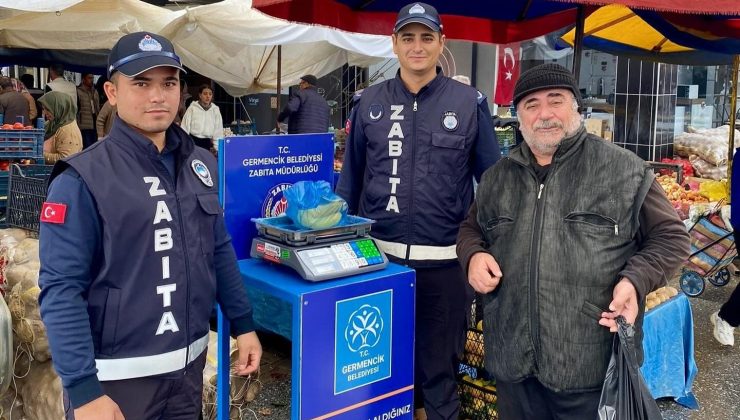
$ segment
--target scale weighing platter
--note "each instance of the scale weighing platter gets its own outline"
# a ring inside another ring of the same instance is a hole
[[[259,258],[290,267],[297,271],[305,280],[318,281],[348,276],[383,269],[388,265],[388,258],[380,251],[372,238],[367,235],[374,220],[353,216],[346,216],[341,226],[318,230],[302,229],[296,226],[288,216],[281,216],[269,218],[253,219],[257,227],[259,237],[253,238],[250,257]]]

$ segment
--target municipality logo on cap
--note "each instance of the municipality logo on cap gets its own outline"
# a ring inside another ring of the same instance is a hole
[[[162,51],[162,45],[158,41],[147,34],[138,44],[140,51]]]
[[[425,13],[426,10],[421,5],[417,3],[409,9],[409,14],[421,14]]]

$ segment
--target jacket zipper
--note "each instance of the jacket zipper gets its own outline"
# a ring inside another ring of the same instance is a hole
[[[417,140],[416,129],[416,113],[418,108],[417,105],[417,95],[414,95],[414,100],[412,110],[412,139],[411,146],[412,162],[410,174],[411,177],[410,188],[409,217],[408,234],[407,238],[410,243],[413,231],[413,221],[414,183],[414,175],[416,166],[415,163],[415,144]],[[410,260],[410,246],[412,245],[406,244],[406,265],[408,265]]]
[[[545,187],[545,183],[539,183],[537,198],[535,203],[532,238],[530,244],[530,290],[529,294],[530,316],[530,334],[532,338],[535,360],[535,364],[538,366],[540,345],[539,328],[538,288],[539,279],[538,264],[542,226],[543,223],[542,218],[544,210],[544,205],[542,205],[542,194]]]

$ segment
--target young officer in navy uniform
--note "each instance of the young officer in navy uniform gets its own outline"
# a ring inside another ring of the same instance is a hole
[[[111,104],[117,106],[117,116],[108,136],[82,152],[57,163],[53,171],[47,199],[42,209],[40,233],[40,302],[42,318],[46,325],[54,366],[64,385],[66,418],[79,420],[140,419],[199,419],[202,399],[202,373],[205,363],[210,314],[216,300],[230,320],[239,351],[236,373],[245,376],[258,368],[262,350],[254,330],[250,306],[218,200],[216,162],[210,153],[194,146],[190,137],[173,122],[179,105],[181,63],[170,42],[159,35],[141,32],[123,36],[111,50],[105,91]]]
[[[473,176],[477,178],[500,157],[486,97],[475,89],[444,76],[437,64],[445,41],[439,16],[434,7],[424,3],[412,3],[400,10],[392,36],[393,48],[401,66],[395,78],[369,87],[357,96],[349,124],[349,133],[343,169],[336,192],[348,202],[351,213],[376,220],[371,234],[392,261],[415,268],[417,281],[415,343],[415,409],[424,408],[429,419],[457,419],[459,409],[456,379],[458,356],[462,349],[472,293],[457,259],[455,244],[458,228],[473,200]]]

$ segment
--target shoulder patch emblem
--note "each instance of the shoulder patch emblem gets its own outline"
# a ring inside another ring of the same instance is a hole
[[[208,187],[213,187],[213,181],[210,172],[205,164],[201,161],[195,158],[191,163],[191,167],[196,176],[199,178],[202,183]]]
[[[383,115],[383,106],[380,104],[372,104],[369,108],[369,117],[371,121],[377,121],[381,119]]]
[[[458,127],[459,123],[457,115],[454,111],[448,111],[443,114],[442,121],[442,125],[446,131],[455,131]]]

